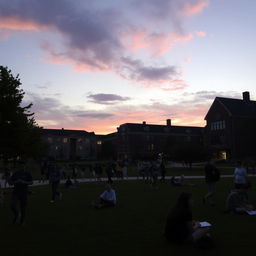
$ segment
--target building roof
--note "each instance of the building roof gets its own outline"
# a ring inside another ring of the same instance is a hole
[[[253,100],[246,101],[242,99],[237,99],[220,97],[216,97],[214,101],[217,101],[224,106],[224,107],[229,114],[229,115],[239,117],[256,118],[256,101],[251,101]],[[207,118],[207,116],[211,109],[211,107],[205,117],[206,120]],[[213,106],[214,103],[211,105]]]
[[[124,129],[130,132],[141,132],[160,133],[169,133],[195,135],[201,135],[202,133],[203,127],[183,126],[176,126],[170,125],[172,126],[162,125],[147,124],[133,123],[127,123],[120,125],[121,132],[123,128]]]
[[[83,130],[74,130],[58,129],[42,129],[42,134],[44,135],[61,136],[85,136],[92,135],[95,133],[90,133]]]

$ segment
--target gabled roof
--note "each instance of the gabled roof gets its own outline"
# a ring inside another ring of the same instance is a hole
[[[207,116],[216,100],[217,101],[226,109],[230,116],[243,117],[252,118],[256,118],[256,101],[251,101],[253,100],[247,101],[246,101],[242,99],[237,99],[220,97],[216,97],[211,107],[205,117],[206,120],[207,118]]]
[[[83,130],[74,130],[58,129],[42,129],[42,134],[44,135],[61,136],[86,136],[94,134],[95,133],[90,133]]]
[[[176,126],[170,125],[172,126],[162,125],[147,124],[133,123],[127,123],[120,125],[120,127],[121,129],[125,127],[129,132],[147,132],[147,131],[151,133],[169,133],[193,135],[201,135],[202,133],[203,127],[183,126]]]

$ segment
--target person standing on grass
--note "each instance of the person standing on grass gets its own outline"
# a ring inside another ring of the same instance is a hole
[[[246,189],[248,185],[247,171],[246,170],[243,166],[241,161],[238,161],[237,164],[237,166],[234,171],[234,184],[236,189]]]
[[[184,192],[180,194],[180,195],[174,207],[169,214],[166,222],[164,234],[168,242],[172,244],[181,244],[179,245],[188,244],[196,244],[203,239],[210,239],[209,228],[201,228],[199,222],[193,221],[192,212],[191,207],[192,209],[192,194]]]
[[[105,169],[106,174],[108,179],[108,183],[111,184],[113,183],[112,177],[114,172],[113,170],[113,166],[112,163],[108,163]]]
[[[24,224],[26,212],[27,203],[28,191],[28,185],[32,185],[33,184],[33,180],[31,174],[25,170],[25,163],[23,162],[19,162],[18,171],[14,172],[12,176],[10,178],[10,184],[14,186],[11,199],[11,209],[14,215],[13,224],[18,223],[22,225]],[[19,210],[18,207],[18,203],[19,205]]]
[[[161,173],[161,177],[160,181],[163,182],[165,182],[166,169],[165,164],[163,158],[161,161],[160,167]]]
[[[48,166],[49,179],[49,183],[51,186],[52,194],[51,201],[49,202],[54,203],[55,201],[56,196],[58,196],[61,201],[62,197],[62,193],[57,191],[60,183],[61,177],[61,172],[59,167],[58,167],[52,160]]]
[[[210,205],[214,206],[215,205],[213,199],[213,197],[216,192],[216,182],[219,181],[220,177],[220,175],[219,171],[215,166],[213,161],[211,160],[209,160],[204,169],[205,175],[205,181],[207,185],[208,190],[207,194],[203,197],[203,202],[205,205],[208,201],[208,200],[210,201]]]

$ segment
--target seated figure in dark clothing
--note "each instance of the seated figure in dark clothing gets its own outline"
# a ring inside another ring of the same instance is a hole
[[[167,221],[165,227],[165,237],[169,243],[177,244],[196,243],[201,239],[205,237],[210,237],[209,228],[201,228],[199,222],[193,221],[191,208],[192,202],[191,194],[182,192],[180,195],[175,206],[171,211],[168,216]]]

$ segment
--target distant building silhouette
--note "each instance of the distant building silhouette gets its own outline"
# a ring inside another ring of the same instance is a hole
[[[206,147],[214,153],[217,158],[227,159],[234,159],[256,157],[256,101],[251,101],[249,92],[243,92],[243,99],[237,99],[220,97],[216,97],[205,117],[207,123],[204,132],[204,138]]]
[[[68,130],[61,128],[63,129],[43,129],[42,131],[45,142],[46,141],[48,148],[48,157],[51,157],[57,160],[61,160],[90,159],[96,159],[96,151],[95,134],[92,132],[87,132],[83,130]]]
[[[164,151],[169,138],[171,137],[178,143],[188,142],[189,143],[198,143],[203,144],[203,127],[179,126],[175,126],[171,125],[171,119],[166,119],[166,125],[162,125],[148,124],[144,120],[141,124],[137,123],[127,123],[120,125],[117,129],[116,143],[117,147],[118,158],[150,158]]]

